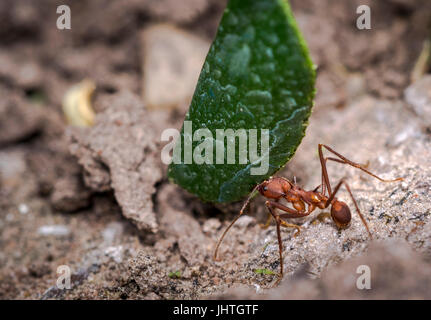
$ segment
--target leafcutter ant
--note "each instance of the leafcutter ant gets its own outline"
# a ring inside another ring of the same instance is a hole
[[[328,160],[352,166],[361,170],[366,173],[383,182],[391,182],[403,180],[403,178],[399,178],[392,180],[386,180],[381,178],[367,170],[365,165],[358,164],[348,159],[332,149],[328,145],[319,144],[318,149],[322,172],[322,183],[311,191],[306,191],[296,184],[296,181],[292,182],[285,178],[281,177],[271,177],[255,187],[241,209],[239,214],[224,231],[216,246],[214,254],[214,260],[217,260],[218,249],[226,234],[234,224],[244,213],[244,211],[256,190],[263,196],[268,199],[265,203],[269,211],[268,215],[268,219],[264,227],[268,227],[272,218],[275,220],[278,240],[280,265],[279,280],[283,277],[283,260],[282,253],[283,249],[281,236],[280,227],[287,227],[296,229],[294,236],[298,236],[300,232],[300,226],[286,222],[282,219],[300,218],[310,215],[316,208],[325,209],[331,206],[331,217],[335,224],[339,229],[343,229],[349,226],[351,219],[351,213],[348,205],[344,202],[339,200],[335,197],[341,186],[345,186],[352,200],[357,212],[371,239],[372,236],[367,223],[359,208],[350,188],[344,179],[340,180],[333,190],[329,180],[326,164]],[[337,157],[323,157],[323,147]],[[278,202],[283,199],[292,205],[292,208]],[[280,210],[284,213],[277,213],[276,209]]]

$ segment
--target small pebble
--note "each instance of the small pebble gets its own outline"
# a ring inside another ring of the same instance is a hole
[[[246,215],[239,218],[236,224],[239,227],[244,228],[249,226],[250,225],[255,223],[256,222],[255,218]]]
[[[18,211],[21,213],[19,214],[26,215],[29,211],[29,207],[25,204],[21,203],[23,204],[19,204],[18,209]]]
[[[109,256],[110,257],[117,263],[121,263],[123,259],[123,246],[121,245],[117,246],[112,246],[105,249],[105,255]]]
[[[68,227],[64,225],[47,225],[39,227],[38,231],[37,231],[39,235],[48,236],[66,236],[70,234],[70,231]]]
[[[209,234],[215,233],[220,227],[221,226],[221,222],[216,218],[211,218],[207,220],[204,222],[202,229],[204,233]]]

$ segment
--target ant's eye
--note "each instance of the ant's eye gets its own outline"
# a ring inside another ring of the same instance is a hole
[[[269,190],[268,189],[268,187],[266,186],[262,189],[265,191]]]

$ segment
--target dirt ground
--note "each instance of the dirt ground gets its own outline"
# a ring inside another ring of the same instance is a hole
[[[315,106],[306,135],[295,156],[280,174],[311,190],[319,184],[320,170],[316,144],[325,143],[356,162],[369,163],[369,169],[386,179],[402,177],[403,182],[383,183],[350,168],[336,164],[329,165],[332,182],[346,177],[375,238],[370,240],[355,212],[349,229],[338,231],[324,210],[299,221],[303,232],[295,238],[291,229],[283,229],[285,278],[274,288],[279,265],[277,239],[274,226],[264,230],[258,224],[266,219],[264,200],[258,197],[252,202],[248,215],[241,218],[228,235],[221,248],[219,261],[213,261],[212,256],[217,239],[239,210],[241,204],[215,205],[202,202],[168,181],[160,153],[165,143],[161,141],[161,132],[167,128],[180,128],[207,50],[216,32],[226,1],[202,0],[55,1],[3,0],[0,4],[0,232],[0,299],[200,299],[204,298],[333,299],[431,298],[430,274],[431,266],[431,100],[430,52],[426,44],[431,38],[431,2],[426,0],[318,0],[291,0],[292,8],[318,69]],[[95,89],[92,105],[96,114],[94,125],[86,127],[68,126],[62,107],[65,93],[84,79],[94,81]],[[357,30],[356,7],[368,3],[372,13],[372,30]],[[358,265],[369,265],[372,273],[372,290],[357,290],[356,285]],[[72,30],[58,30],[56,8],[62,4],[71,5]],[[57,289],[57,267],[67,265],[71,271],[72,289]],[[348,193],[343,190],[339,197],[354,208]]]

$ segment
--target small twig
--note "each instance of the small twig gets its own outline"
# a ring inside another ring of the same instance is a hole
[[[412,72],[411,75],[411,81],[412,83],[422,78],[427,72],[431,62],[431,37],[430,37],[424,41],[423,48],[416,62]]]

